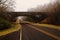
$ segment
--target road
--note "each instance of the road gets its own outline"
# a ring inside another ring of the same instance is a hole
[[[58,30],[54,29],[41,26],[37,27],[39,26],[28,24],[21,24],[22,28],[22,33],[21,40],[60,40],[60,30]]]

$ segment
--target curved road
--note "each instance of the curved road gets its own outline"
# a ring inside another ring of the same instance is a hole
[[[21,24],[22,26],[22,34],[21,38],[23,39],[20,40],[60,40],[60,30],[58,30],[54,29],[41,26],[39,27],[34,25],[28,24],[21,23],[23,24]]]

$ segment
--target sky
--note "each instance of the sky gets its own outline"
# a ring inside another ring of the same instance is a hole
[[[43,6],[45,4],[50,4],[48,3],[52,2],[56,0],[15,0],[16,4],[14,5],[16,6],[15,11],[17,12],[21,12],[21,11],[25,12],[29,10],[28,9],[37,7],[38,5],[42,5]]]

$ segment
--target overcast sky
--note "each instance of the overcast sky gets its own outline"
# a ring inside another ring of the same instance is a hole
[[[37,7],[38,5],[42,5],[47,4],[56,0],[15,0],[16,4],[14,5],[16,6],[15,11],[27,11],[28,9]]]

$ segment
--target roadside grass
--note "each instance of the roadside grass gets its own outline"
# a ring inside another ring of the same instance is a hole
[[[43,26],[44,27],[52,28],[55,29],[60,30],[60,26],[53,25],[47,24],[42,24],[36,23],[25,21],[23,22],[27,23],[38,26],[39,27]]]
[[[20,25],[18,24],[12,24],[12,27],[9,28],[4,30],[0,30],[0,36],[6,35],[16,31],[20,30]]]

